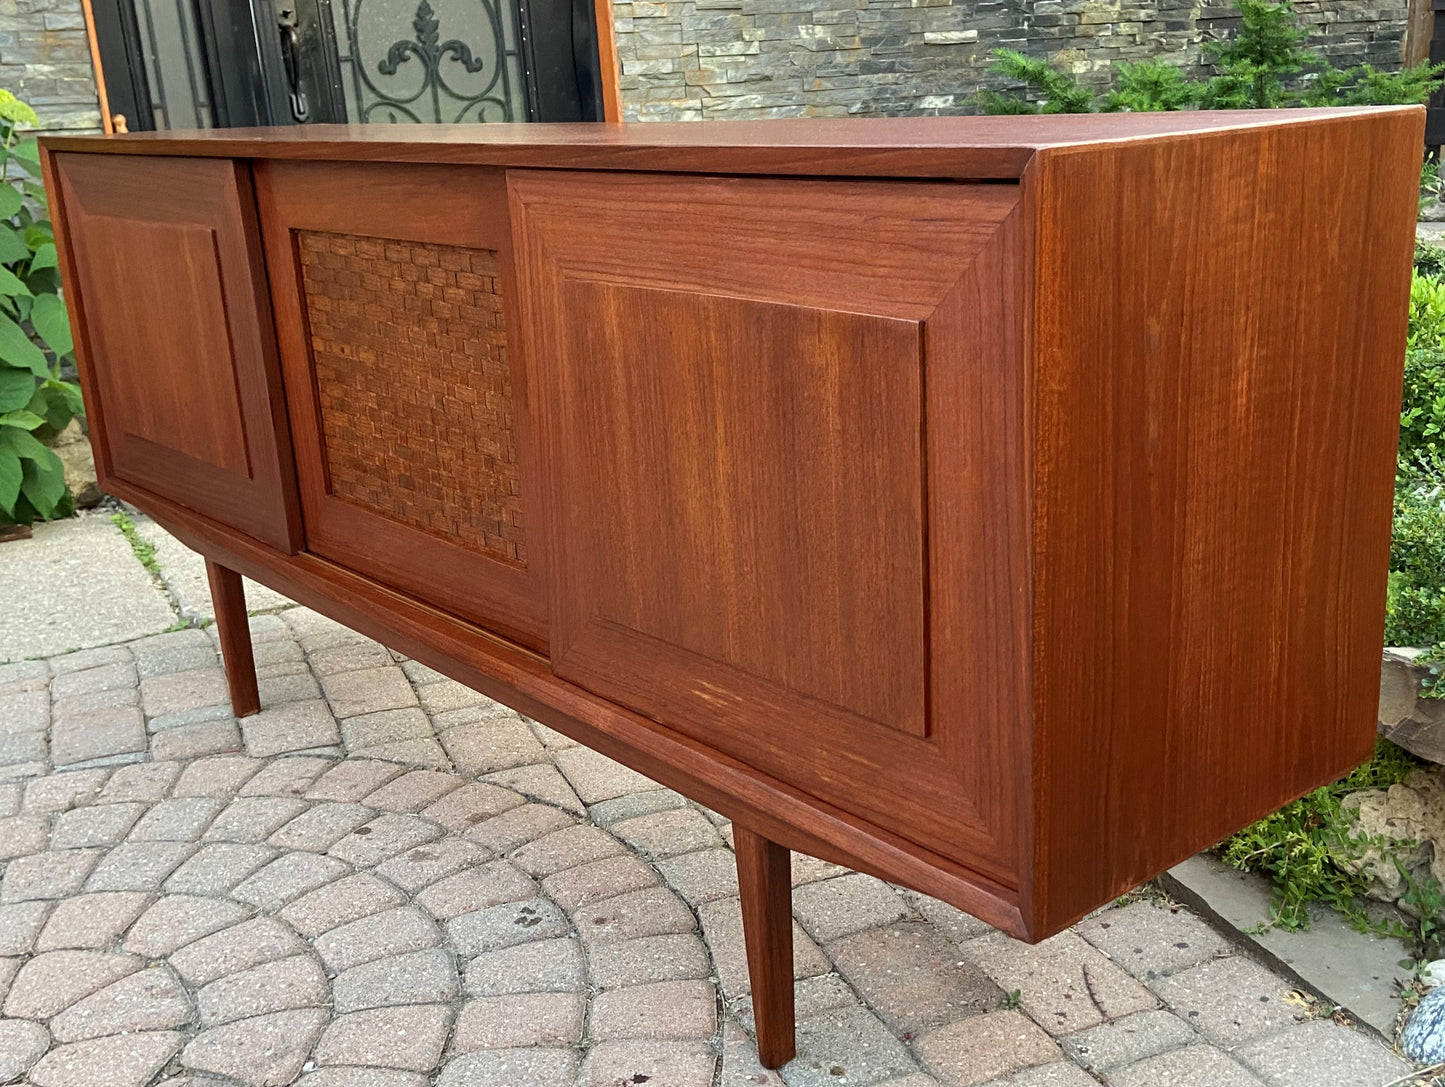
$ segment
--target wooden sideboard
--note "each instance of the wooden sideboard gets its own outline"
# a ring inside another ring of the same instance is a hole
[[[256,578],[732,817],[761,1050],[772,1067],[793,1053],[788,849],[803,850],[933,894],[1023,939],[1037,940],[1368,756],[1374,735],[1406,311],[1424,110],[1410,109],[654,125],[315,128],[45,139],[45,165],[102,485],[146,511],[208,559],[236,712],[258,708],[239,574]]]

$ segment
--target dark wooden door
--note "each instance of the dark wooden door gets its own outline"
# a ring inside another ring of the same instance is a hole
[[[294,550],[299,533],[289,449],[251,180],[247,166],[229,161],[63,154],[54,157],[74,272],[80,362],[102,471],[179,503],[285,550]]]
[[[1016,187],[516,172],[511,177],[531,387],[536,391],[551,564],[551,657],[555,673],[789,783],[960,859],[996,883],[1015,888],[1025,763],[1022,630],[1026,560],[1017,496],[1023,494]]]
[[[533,552],[535,521],[529,508],[530,432],[526,424],[526,383],[512,337],[513,279],[502,171],[453,167],[269,162],[257,166],[257,184],[296,454],[307,549],[538,649],[546,647],[542,581]]]

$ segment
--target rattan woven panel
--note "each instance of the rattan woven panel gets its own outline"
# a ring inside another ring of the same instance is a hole
[[[497,255],[494,251],[301,230],[298,240],[331,492],[401,522],[509,561],[526,563],[518,462]]]

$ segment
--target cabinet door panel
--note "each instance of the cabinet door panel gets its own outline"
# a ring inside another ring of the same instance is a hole
[[[92,429],[102,437],[102,462],[112,475],[146,488],[290,551],[295,543],[294,491],[267,298],[257,290],[264,274],[249,174],[231,161],[60,154],[55,157],[76,289],[81,361],[87,380]]]
[[[940,540],[929,533],[935,518],[958,527],[959,512],[938,508],[930,474],[966,469],[998,484],[1024,464],[1020,434],[1001,435],[991,412],[1020,413],[1022,376],[1017,329],[1017,193],[1014,187],[515,173],[511,185],[531,385],[537,396],[551,576],[551,657],[555,673],[794,785],[950,854],[1006,887],[1017,887],[1019,808],[1027,799],[1025,708],[1015,688],[997,705],[983,705],[1024,666],[1011,636],[1025,594],[1006,591],[1004,626],[969,594],[1026,553],[1018,522],[999,528],[990,553],[972,527]],[[963,519],[994,516],[986,497],[951,487],[947,506],[964,499]],[[1010,399],[984,401],[968,381],[1010,384]]]
[[[524,480],[528,467],[524,382],[509,341],[510,250],[502,173],[483,169],[267,162],[256,168],[287,391],[294,427],[307,548],[535,648],[546,647],[540,573],[531,552]]]

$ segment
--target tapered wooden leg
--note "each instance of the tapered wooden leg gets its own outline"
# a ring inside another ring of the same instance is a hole
[[[206,569],[211,591],[219,637],[234,715],[240,717],[257,713],[260,708],[258,687],[242,580],[238,573],[207,559]]]
[[[777,1069],[795,1057],[795,1021],[790,857],[788,850],[766,838],[733,823],[744,932],[759,1053],[764,1068]]]

